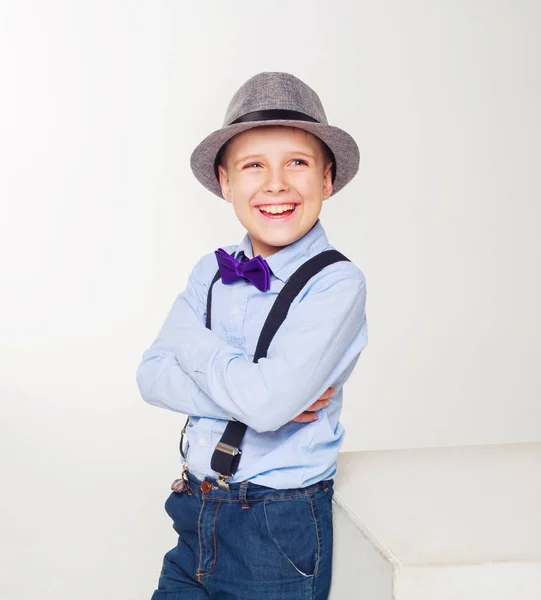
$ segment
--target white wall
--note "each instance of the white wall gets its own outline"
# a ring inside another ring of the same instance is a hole
[[[143,350],[151,343],[195,261],[204,253],[241,239],[243,233],[229,206],[201,188],[188,168],[191,151],[207,133],[220,127],[229,97],[248,77],[263,70],[285,70],[300,76],[320,94],[330,120],[357,138],[363,157],[358,178],[327,204],[321,217],[331,241],[366,273],[368,285],[369,344],[346,391],[346,450],[537,441],[541,436],[539,235],[540,79],[539,4],[527,1],[393,2],[279,2],[67,1],[0,0],[0,251],[2,259],[0,305],[0,448],[2,503],[0,522],[0,599],[18,600],[34,597],[68,599],[77,585],[78,598],[147,598],[156,581],[163,553],[175,540],[162,506],[179,465],[176,442],[183,417],[145,405],[139,396],[134,375]]]

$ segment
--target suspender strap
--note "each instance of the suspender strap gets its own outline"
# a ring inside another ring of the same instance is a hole
[[[223,434],[211,458],[211,468],[219,474],[219,480],[225,481],[237,472],[242,452],[240,447],[248,426],[238,421],[229,421]]]
[[[290,307],[293,301],[311,278],[327,266],[340,261],[350,261],[344,255],[335,250],[329,250],[316,255],[301,265],[288,280],[277,297],[265,322],[259,338],[254,357],[255,363],[266,356],[271,342],[279,328],[287,316]],[[240,446],[247,428],[245,424],[230,420],[213,454],[211,461],[211,468],[219,474],[218,481],[219,485],[229,491],[227,480],[236,473],[242,452]],[[209,318],[210,310],[207,310],[207,322]]]
[[[218,270],[215,275],[211,282],[207,295],[206,325],[206,328],[211,329],[211,319],[212,297],[212,290],[214,285],[219,278],[220,280],[220,271]],[[181,454],[185,461],[187,457],[187,452],[189,444],[184,452],[183,445],[183,441],[186,430],[189,423],[189,415],[182,430],[181,435],[179,446]],[[235,252],[230,255],[234,256]],[[240,439],[242,440],[242,435]]]
[[[266,357],[269,346],[279,328],[287,316],[291,305],[293,301],[310,279],[326,267],[336,262],[349,260],[342,254],[335,250],[329,250],[316,255],[301,265],[287,281],[275,301],[269,313],[262,330],[259,338],[254,357],[254,362],[258,362],[260,358]]]
[[[212,297],[212,290],[214,285],[219,278],[220,280],[220,271],[218,270],[215,275],[209,287],[207,298],[206,322],[206,328],[211,329],[211,319]]]

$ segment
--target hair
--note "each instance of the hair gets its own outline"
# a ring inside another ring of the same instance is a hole
[[[330,162],[332,162],[332,182],[334,182],[336,175],[336,161],[333,153],[326,143],[314,134],[312,133],[318,142],[323,156],[323,164],[326,165]],[[218,166],[226,167],[227,150],[229,143],[233,138],[230,138],[220,149],[217,154],[214,167],[216,178],[219,179]]]

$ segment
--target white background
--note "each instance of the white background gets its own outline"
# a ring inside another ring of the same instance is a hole
[[[162,505],[179,470],[178,439],[184,416],[145,405],[134,382],[136,369],[198,258],[216,247],[239,242],[244,233],[229,204],[206,191],[193,177],[188,160],[195,145],[221,125],[227,104],[239,85],[259,71],[288,71],[317,90],[331,123],[349,131],[362,152],[359,175],[325,205],[321,218],[331,243],[355,262],[366,274],[369,343],[345,389],[345,451],[541,441],[540,262],[541,54],[539,3],[525,0],[300,2],[58,1],[0,0],[0,469],[0,599],[145,600],[155,586],[164,553],[176,540]]]

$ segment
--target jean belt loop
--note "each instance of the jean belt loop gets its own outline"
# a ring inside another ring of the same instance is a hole
[[[240,485],[239,494],[239,498],[242,504],[241,503],[241,508],[244,509],[249,509],[251,508],[248,503],[247,500],[247,494],[248,482],[242,482]]]

